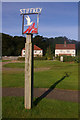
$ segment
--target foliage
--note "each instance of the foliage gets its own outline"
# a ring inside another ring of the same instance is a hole
[[[15,36],[13,37],[9,35],[5,34],[2,34],[2,55],[5,56],[16,56],[21,55],[21,51],[24,47],[26,38],[25,38],[21,36],[19,37],[20,36]]]
[[[32,58],[35,60],[45,60],[48,59],[44,56],[40,57],[40,56]],[[21,61],[25,61],[25,57],[18,57],[17,61],[18,60]]]
[[[55,58],[55,60],[59,60],[60,62],[60,56],[57,55]]]
[[[18,57],[17,61],[18,60],[21,61],[25,61],[25,57]]]
[[[11,119],[9,118],[16,119],[20,119],[18,118],[24,119],[35,118],[33,119],[38,118],[55,118],[53,119],[60,118],[74,118],[76,120],[75,118],[78,118],[78,103],[71,102],[67,102],[58,100],[47,99],[45,98],[40,101],[37,105],[38,106],[34,106],[31,110],[28,110],[24,109],[24,97],[3,97],[2,108],[3,118],[6,119]],[[36,100],[35,98],[34,101]],[[65,119],[60,119],[63,120]]]
[[[34,60],[44,60],[48,59],[44,56],[40,57],[34,57]]]
[[[63,55],[63,62],[71,62],[75,61],[75,57]]]
[[[53,60],[53,54],[52,54],[50,46],[47,48],[46,54],[47,55],[45,55],[48,60]]]
[[[63,62],[75,62],[79,63],[80,61],[80,57],[76,56],[75,57],[71,56],[69,56],[63,55]]]
[[[6,34],[2,34],[2,55],[5,56],[20,56],[21,55],[21,51],[25,46],[26,38],[21,36],[13,36],[15,37]],[[47,50],[46,48],[49,48],[49,45],[53,55],[54,52],[55,54],[55,44],[63,44],[65,39],[67,42],[67,43],[71,44],[75,44],[76,46],[77,51],[77,55],[80,54],[79,50],[80,52],[80,42],[74,41],[76,40],[71,40],[65,37],[66,36],[62,37],[49,38],[38,35],[34,37],[33,40],[33,44],[34,44],[41,48],[42,50],[43,48],[43,55],[45,55]]]
[[[76,57],[70,56],[62,55],[63,57],[63,62],[73,62],[80,63],[80,56],[74,56]],[[60,56],[57,55],[55,58],[55,60],[59,60],[60,62]]]
[[[75,62],[80,63],[80,56],[76,56],[75,58]]]

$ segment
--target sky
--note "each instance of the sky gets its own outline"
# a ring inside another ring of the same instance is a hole
[[[20,14],[20,9],[33,8],[42,8],[41,15],[39,17],[39,26],[38,35],[39,35],[50,38],[53,37],[65,36],[70,39],[78,40],[78,3],[76,2],[3,2],[2,5],[2,32],[13,36],[19,35],[17,36],[22,36],[22,16]]]

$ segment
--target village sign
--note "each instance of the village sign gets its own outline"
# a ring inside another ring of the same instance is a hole
[[[30,109],[32,108],[33,98],[33,34],[37,34],[38,32],[39,15],[41,12],[42,8],[28,8],[26,9],[20,9],[20,15],[22,15],[22,34],[26,34],[26,38],[25,49],[25,83],[24,98],[24,103],[25,109]],[[37,21],[36,18],[36,14],[37,16]],[[34,16],[34,17],[32,16],[33,14]]]

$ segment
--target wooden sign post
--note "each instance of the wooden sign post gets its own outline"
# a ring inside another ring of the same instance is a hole
[[[33,60],[33,55],[32,42],[32,36],[34,35],[30,34],[28,35],[26,35],[25,51],[25,102],[24,100],[25,104],[25,108],[27,109],[31,109],[32,107],[33,95],[32,90],[33,92],[33,62],[32,64]]]
[[[32,108],[33,94],[33,39],[32,41],[33,37],[33,34],[37,34],[38,33],[38,29],[39,15],[41,12],[42,8],[29,8],[31,9],[27,8],[29,9],[20,9],[20,11],[21,13],[19,14],[23,15],[22,30],[22,34],[26,34],[26,38],[25,49],[25,86],[24,97],[24,101],[25,109],[30,109]],[[30,16],[28,16],[32,14],[37,14],[37,25],[35,21],[34,23],[34,20],[31,20]],[[26,23],[27,21],[27,25]]]

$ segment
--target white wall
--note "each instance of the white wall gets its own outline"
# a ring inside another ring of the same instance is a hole
[[[25,50],[22,50],[22,57],[26,56],[25,55]]]
[[[34,55],[41,55],[42,56],[43,55],[43,51],[41,50],[34,50]]]
[[[34,50],[34,54],[33,52],[34,56],[40,55],[41,57],[43,54],[43,50]],[[22,55],[24,58],[25,54],[25,50],[22,50]]]
[[[60,55],[58,54],[71,54],[71,56],[75,56],[76,54],[76,50],[72,49],[56,49],[55,52],[55,56],[59,55],[58,56]]]

